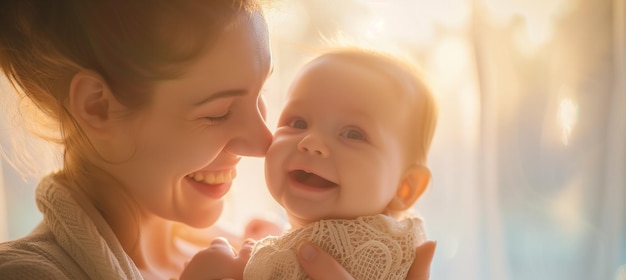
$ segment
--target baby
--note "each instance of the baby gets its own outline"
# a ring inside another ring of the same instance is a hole
[[[436,123],[436,108],[433,96],[412,67],[398,59],[386,54],[355,48],[345,48],[324,53],[306,64],[292,84],[271,145],[266,156],[266,178],[270,194],[286,211],[291,228],[289,232],[281,236],[270,236],[256,243],[244,272],[244,279],[306,279],[306,274],[300,269],[295,251],[302,240],[310,240],[334,256],[355,279],[405,279],[413,260],[416,246],[426,239],[420,219],[411,214],[411,208],[429,184],[431,175],[426,162]]]

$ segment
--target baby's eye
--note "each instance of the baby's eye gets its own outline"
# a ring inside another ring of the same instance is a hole
[[[308,127],[308,125],[306,121],[302,119],[293,119],[289,122],[289,126],[298,129],[307,129]]]
[[[349,139],[355,140],[359,140],[364,141],[366,140],[365,134],[359,130],[354,128],[348,128],[344,130],[343,130],[340,135]]]

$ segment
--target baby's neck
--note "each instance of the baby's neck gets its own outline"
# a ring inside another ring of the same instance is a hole
[[[320,220],[304,219],[292,216],[289,216],[288,219],[290,226],[290,228],[286,231],[290,232],[294,231],[309,225],[316,222],[320,221]],[[331,218],[323,219],[321,220],[335,219],[344,219],[346,220],[355,219],[358,217],[347,217],[345,218]]]
[[[306,220],[299,218],[291,216],[287,218],[290,226],[287,231],[287,232],[291,232],[297,230],[315,222],[319,220]]]

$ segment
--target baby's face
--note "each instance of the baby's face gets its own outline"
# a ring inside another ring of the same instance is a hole
[[[402,175],[408,164],[406,150],[410,126],[410,102],[415,102],[394,81],[375,71],[344,61],[325,58],[308,65],[291,87],[286,104],[280,117],[275,135],[266,157],[266,175],[271,195],[286,209],[293,227],[299,227],[313,221],[326,218],[353,218],[357,216],[378,214],[383,212],[395,194]]]

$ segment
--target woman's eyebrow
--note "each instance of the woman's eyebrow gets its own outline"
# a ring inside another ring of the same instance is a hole
[[[221,91],[217,92],[206,98],[201,100],[198,102],[194,103],[194,106],[200,106],[220,98],[239,96],[246,95],[247,91],[243,89],[232,89],[234,90],[229,90]]]

